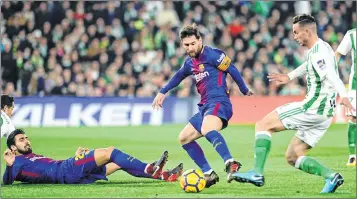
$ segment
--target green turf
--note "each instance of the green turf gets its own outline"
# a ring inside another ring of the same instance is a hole
[[[71,197],[115,198],[122,197],[196,197],[208,197],[212,198],[227,197],[300,197],[333,197],[356,198],[356,169],[345,166],[348,155],[346,125],[333,125],[317,146],[308,155],[316,157],[331,168],[342,173],[346,182],[333,194],[323,195],[319,194],[324,184],[324,180],[320,177],[307,174],[288,165],[285,161],[284,156],[287,146],[293,135],[291,131],[279,133],[273,136],[272,149],[267,162],[265,175],[266,185],[259,188],[249,184],[241,184],[234,182],[230,184],[226,183],[223,161],[205,139],[199,140],[211,165],[219,175],[221,179],[218,184],[197,194],[187,194],[181,190],[178,183],[168,183],[149,179],[135,178],[123,172],[119,171],[108,177],[109,181],[102,181],[89,185],[29,185],[16,183],[13,185],[1,187],[1,198],[13,197],[18,198],[34,198],[39,197],[43,198],[58,197],[62,198]],[[197,168],[194,163],[178,143],[177,137],[183,125],[166,125],[159,127],[141,126],[137,127],[89,128],[26,128],[27,135],[31,138],[34,152],[54,158],[63,159],[72,156],[78,146],[93,148],[100,148],[110,146],[114,146],[144,161],[151,162],[157,159],[165,149],[169,151],[169,161],[166,167],[172,167],[182,161],[185,169]],[[246,171],[252,167],[253,159],[254,126],[231,126],[223,132],[233,156],[243,163],[242,171]],[[3,175],[5,165],[3,161],[1,166]],[[4,149],[5,140],[2,140],[2,152]]]

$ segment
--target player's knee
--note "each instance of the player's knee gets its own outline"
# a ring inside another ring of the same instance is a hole
[[[112,153],[115,148],[116,147],[111,146],[107,148],[106,148],[105,152],[106,151],[105,155],[108,160],[110,159]]]
[[[263,131],[267,131],[271,130],[269,128],[269,122],[265,121],[267,120],[261,119],[263,120],[258,120],[260,121],[256,122],[255,126],[255,130],[256,132]]]
[[[181,145],[186,144],[191,140],[189,138],[186,134],[180,133],[178,137],[179,142]]]

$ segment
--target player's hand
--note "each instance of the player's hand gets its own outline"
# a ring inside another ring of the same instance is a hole
[[[165,95],[161,93],[158,93],[156,97],[154,99],[152,103],[152,106],[155,111],[155,109],[159,110],[157,109],[162,108],[163,102],[165,98]]]
[[[348,97],[343,97],[341,100],[340,104],[345,106],[348,112],[352,112],[356,111],[356,110],[351,103],[351,102]]]
[[[247,93],[246,94],[247,96],[251,96],[255,94],[254,93],[253,91],[249,89]]]
[[[14,164],[15,160],[15,155],[10,149],[6,149],[4,153],[4,159],[6,163],[7,166],[12,166]]]
[[[84,153],[88,152],[90,150],[87,148],[78,147],[78,148],[75,154],[76,156],[81,154]]]
[[[267,76],[270,82],[276,82],[277,84],[278,85],[287,84],[290,80],[289,76],[286,74],[272,73]]]

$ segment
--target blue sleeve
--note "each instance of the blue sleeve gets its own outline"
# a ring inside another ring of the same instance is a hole
[[[3,181],[4,185],[9,185],[13,183],[15,179],[17,171],[16,170],[14,167],[15,166],[6,166],[6,169],[3,177]]]
[[[184,64],[175,74],[163,88],[161,88],[160,93],[165,94],[170,90],[174,88],[180,84],[182,80],[186,78],[186,77],[190,75],[186,70],[186,68]]]
[[[231,62],[231,60],[222,50],[218,49],[212,49],[211,55],[211,63],[215,66],[220,70],[226,72],[227,72],[231,75],[233,79],[237,84],[241,92],[245,95],[247,94],[249,90],[246,85],[243,79],[238,70]]]
[[[6,166],[6,169],[3,176],[3,183],[4,185],[8,185],[12,184],[15,180],[16,176],[20,170],[21,169],[21,165],[19,165],[17,160],[15,160],[14,164],[11,166]]]
[[[231,63],[227,70],[229,74],[230,74],[233,79],[237,84],[241,92],[245,95],[247,94],[249,90],[246,85],[241,75],[240,74],[240,73],[236,67],[232,64]]]
[[[209,54],[210,54],[211,63],[220,70],[226,72],[229,67],[231,63],[231,60],[222,50],[218,49],[212,48]]]

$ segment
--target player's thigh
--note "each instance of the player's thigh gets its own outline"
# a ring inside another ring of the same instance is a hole
[[[110,158],[111,154],[115,148],[113,147],[109,147],[107,148],[99,148],[94,150],[94,159],[97,165],[98,166],[102,166],[106,164],[110,161]]]
[[[219,131],[227,127],[229,119],[232,117],[232,106],[230,102],[227,102],[223,101],[221,102],[211,103],[206,105],[203,110],[203,114],[204,116],[201,129],[201,134],[205,135],[209,132],[214,130]]]
[[[201,137],[203,137],[202,136],[191,123],[188,123],[182,130],[179,135],[178,137],[179,141],[182,145],[193,141]],[[200,124],[199,126],[201,126]]]
[[[349,90],[348,95],[350,101],[354,108],[356,108],[356,90]],[[349,118],[351,122],[354,118],[354,123],[356,123],[356,111],[347,111],[346,115],[349,117]]]
[[[106,176],[107,176],[111,174],[120,169],[120,166],[112,162],[110,163],[109,163],[105,165],[106,169]]]
[[[285,155],[286,159],[289,164],[294,165],[298,157],[305,155],[309,149],[313,148],[312,147],[299,138],[295,136],[294,136],[290,142],[286,151]]]
[[[256,123],[255,127],[255,131],[258,132],[263,131],[267,131],[271,133],[282,131],[286,129],[279,117],[279,115],[277,111],[275,110],[268,114]]]
[[[206,135],[209,132],[214,130],[216,131],[220,131],[222,129],[223,125],[222,119],[217,116],[213,115],[206,115],[203,120],[201,130],[202,135]]]

